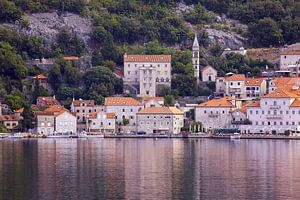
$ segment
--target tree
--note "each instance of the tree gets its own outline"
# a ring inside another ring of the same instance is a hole
[[[26,130],[31,129],[33,128],[33,124],[32,124],[34,116],[33,112],[31,108],[31,105],[29,103],[25,103],[24,106],[24,110],[21,116],[22,116],[21,126],[23,131],[28,131]]]
[[[0,5],[0,19],[7,22],[15,22],[15,21],[20,19],[22,14],[21,10],[17,8],[14,2],[6,0],[1,0]]]
[[[282,43],[282,32],[278,25],[273,19],[269,18],[266,18],[259,20],[258,23],[252,23],[249,27],[249,34],[248,32],[249,37],[252,42],[253,45],[257,47],[262,47],[277,46]]]

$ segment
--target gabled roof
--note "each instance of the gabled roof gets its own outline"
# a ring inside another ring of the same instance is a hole
[[[233,107],[233,104],[231,102],[232,98],[228,97],[222,97],[224,98],[216,99],[215,99],[202,103],[196,106],[199,107],[229,107],[227,108]]]
[[[248,86],[261,86],[262,82],[263,84],[264,78],[247,78],[245,82],[245,85]]]
[[[144,105],[140,102],[130,97],[108,97],[106,98],[105,99],[105,106],[142,106]]]
[[[80,100],[75,100],[72,102],[74,106],[81,106],[82,103],[85,103],[85,106],[90,106],[88,107],[94,106],[94,100],[86,100],[78,99]]]
[[[175,107],[148,107],[150,108],[146,108],[138,112],[137,114],[157,114],[166,115],[164,114],[171,115],[183,115],[184,113],[182,111]]]
[[[43,103],[46,107],[50,107],[54,105],[60,105],[59,101],[57,101],[54,97],[50,96],[44,96],[46,97],[41,96],[39,98],[38,96],[38,101],[43,102]]]
[[[226,81],[245,81],[246,78],[244,74],[232,74],[234,75],[225,78]]]
[[[38,74],[40,75],[37,75],[31,78],[36,79],[47,79],[48,77],[42,74]]]
[[[171,55],[126,55],[125,53],[124,58],[124,62],[146,62],[163,63],[171,63]]]
[[[282,89],[276,89],[276,90],[269,94],[267,94],[261,98],[298,98],[299,96],[294,93],[292,93]]]
[[[211,66],[209,65],[205,67],[201,70],[202,72],[207,70],[210,69],[214,69],[212,70],[217,71]]]
[[[300,99],[295,99],[291,105],[289,106],[292,107],[300,107]]]

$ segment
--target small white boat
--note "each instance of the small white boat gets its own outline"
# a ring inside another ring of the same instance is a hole
[[[239,133],[235,132],[234,134],[230,136],[230,139],[240,139],[241,137],[241,135]]]

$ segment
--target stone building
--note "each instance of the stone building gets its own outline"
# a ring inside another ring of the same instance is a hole
[[[124,87],[131,91],[133,90],[136,94],[141,97],[148,96],[153,97],[160,92],[161,87],[171,87],[171,55],[130,55],[124,54]]]
[[[197,79],[197,83],[199,83],[200,69],[200,55],[199,50],[200,50],[198,41],[197,36],[195,33],[194,43],[193,41],[192,51],[193,55],[192,56],[192,62],[194,70],[194,77]]]
[[[138,126],[137,130],[140,131],[145,131],[147,135],[148,134],[176,134],[180,133],[181,129],[184,125],[184,119],[183,117],[184,113],[177,108],[175,107],[150,107],[142,110],[137,113],[137,126]]]
[[[212,67],[211,66],[207,66],[205,67],[201,70],[202,80],[204,82],[216,82],[217,75],[217,71]]]

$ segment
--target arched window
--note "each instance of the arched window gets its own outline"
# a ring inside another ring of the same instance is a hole
[[[164,82],[164,78],[161,78],[161,82]]]
[[[156,82],[159,82],[159,78],[156,78]]]
[[[166,78],[166,82],[169,82],[169,78]]]

